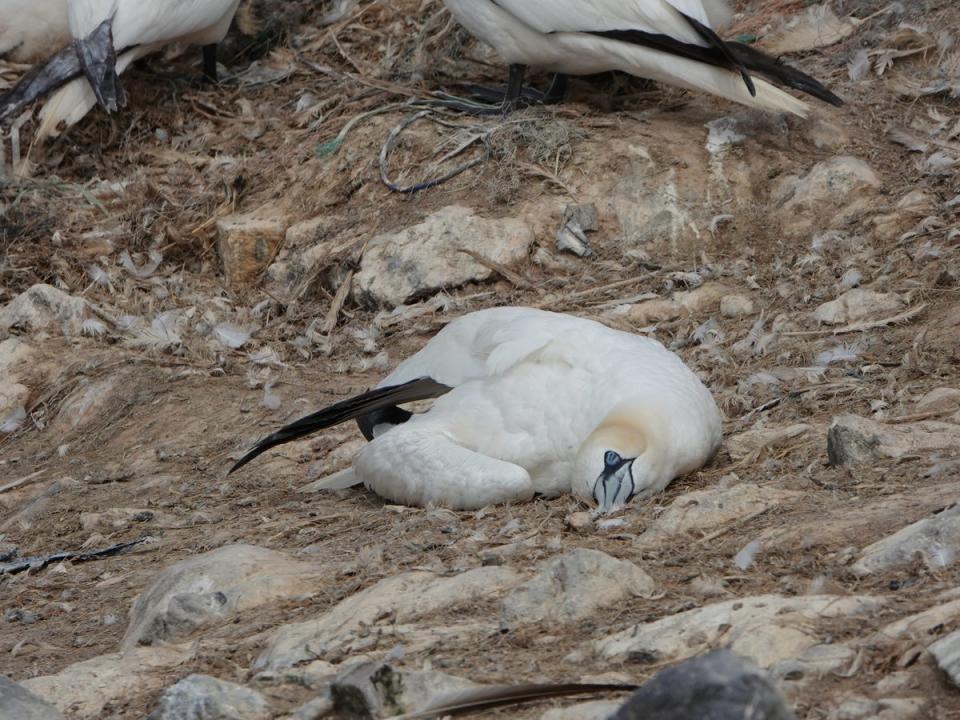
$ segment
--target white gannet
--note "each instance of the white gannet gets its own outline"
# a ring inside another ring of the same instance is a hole
[[[530,499],[536,492],[551,496],[565,491],[596,502],[603,513],[616,509],[633,497],[645,497],[663,489],[676,477],[702,466],[717,450],[721,437],[721,415],[709,390],[682,360],[655,340],[616,330],[591,320],[524,307],[505,307],[472,312],[449,323],[417,353],[402,363],[370,391],[303,418],[266,437],[233,466],[232,472],[269,448],[354,418],[370,441],[353,459],[355,480],[392,502],[423,506],[432,503],[458,509],[476,509],[490,504]],[[424,398],[437,398],[429,411],[413,415],[396,405]]]
[[[745,44],[723,41],[715,31],[727,25],[731,16],[726,0],[443,0],[451,13],[471,34],[491,46],[511,67],[504,108],[511,109],[520,100],[526,66],[535,66],[558,74],[545,99],[557,102],[562,96],[566,75],[584,75],[617,70],[640,77],[713,94],[749,106],[806,116],[807,104],[761,79],[750,76],[754,72],[839,106],[843,101],[813,78]]]
[[[73,42],[25,74],[17,85],[0,98],[0,119],[12,115],[37,98],[56,90],[43,107],[37,137],[41,140],[55,133],[59,123],[76,124],[97,102],[109,112],[125,105],[126,97],[118,78],[131,63],[174,42],[203,46],[204,74],[216,80],[216,45],[225,37],[240,0],[71,0],[68,7],[68,23]]]
[[[68,0],[0,0],[0,58],[18,63],[34,63],[50,55],[63,47],[72,39],[69,30],[67,10]]]

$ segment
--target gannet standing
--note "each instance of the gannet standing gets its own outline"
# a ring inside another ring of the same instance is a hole
[[[64,46],[71,40],[68,22],[67,7],[67,0],[0,0],[0,58],[19,63],[34,63],[50,55]]]
[[[681,359],[654,340],[609,328],[595,321],[530,308],[510,307],[475,311],[451,322],[421,349],[382,380],[374,390],[302,418],[262,440],[231,469],[231,473],[267,449],[354,418],[370,441],[354,458],[356,480],[390,501],[422,506],[432,503],[456,509],[476,509],[490,504],[526,500],[536,493],[554,495],[565,491],[596,502],[601,512],[610,512],[634,497],[645,497],[666,487],[675,477],[702,466],[720,446],[722,418],[710,392]],[[429,412],[413,415],[395,406],[424,398],[437,398]]]
[[[808,105],[761,79],[751,77],[752,71],[838,106],[843,102],[815,79],[744,44],[724,41],[715,32],[728,24],[731,13],[725,0],[443,0],[451,13],[472,35],[492,46],[511,68],[505,103],[508,110],[520,99],[526,66],[533,66],[555,72],[561,80],[567,75],[585,75],[615,70],[693,90],[705,91],[748,106],[806,116]],[[562,94],[563,84],[555,82],[547,96],[556,101]]]
[[[97,102],[110,112],[125,104],[126,97],[118,78],[133,62],[172,43],[202,45],[204,50],[204,72],[212,78],[216,79],[216,45],[225,37],[240,0],[71,0],[68,9],[68,23],[73,42],[48,60],[27,73],[14,88],[0,98],[0,119],[11,115],[30,102],[56,89],[41,111],[41,123],[36,136],[41,140],[55,133],[60,122],[72,125],[82,119]]]

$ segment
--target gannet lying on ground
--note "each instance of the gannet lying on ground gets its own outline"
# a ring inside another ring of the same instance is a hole
[[[73,42],[27,73],[10,91],[0,98],[0,120],[15,114],[27,104],[54,90],[58,90],[43,107],[37,137],[41,140],[54,133],[61,120],[68,125],[76,124],[97,102],[110,113],[126,104],[126,97],[119,77],[131,63],[172,43],[203,45],[205,75],[216,80],[216,46],[226,35],[240,0],[71,0],[68,9],[69,27]]]
[[[34,63],[48,56],[68,43],[71,39],[68,22],[67,9],[67,0],[0,0],[0,58],[19,63]]]
[[[529,308],[509,307],[475,311],[451,322],[414,355],[402,363],[373,390],[300,419],[262,440],[231,469],[231,473],[269,448],[355,418],[370,442],[354,458],[355,479],[390,501],[421,506],[431,503],[458,509],[475,509],[494,503],[527,500],[537,493],[551,495],[567,492],[595,501],[603,513],[615,510],[633,497],[645,497],[666,487],[675,477],[702,466],[720,446],[722,418],[709,390],[679,358],[656,341],[606,327],[598,322]],[[437,398],[429,412],[412,415],[396,405],[424,398]]]
[[[806,116],[808,105],[761,79],[751,77],[751,71],[835,105],[843,104],[841,100],[813,78],[746,45],[722,40],[715,32],[728,24],[731,14],[725,0],[443,0],[451,13],[471,34],[493,47],[510,66],[510,75],[503,109],[512,109],[520,99],[526,66],[536,66],[559,74],[545,99],[554,102],[563,97],[566,75],[585,75],[615,70],[693,90],[705,91],[748,106]]]

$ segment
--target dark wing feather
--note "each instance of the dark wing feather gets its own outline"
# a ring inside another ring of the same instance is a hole
[[[426,708],[414,713],[395,717],[391,720],[419,720],[446,715],[459,715],[506,705],[513,705],[543,699],[576,695],[634,691],[639,685],[627,684],[556,683],[558,684],[532,684],[488,686],[457,691],[440,697]]]
[[[337,403],[298,420],[269,435],[258,443],[232,467],[228,474],[232,473],[268,449],[303,437],[319,430],[331,427],[344,422],[387,409],[399,404],[437,397],[451,391],[450,387],[437,382],[431,378],[425,376],[400,385],[378,388]]]
[[[726,44],[734,56],[748,68],[769,78],[785,85],[802,91],[835,106],[842,106],[844,101],[814,78],[750,46],[736,42],[730,42]]]

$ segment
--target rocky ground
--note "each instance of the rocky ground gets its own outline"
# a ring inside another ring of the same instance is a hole
[[[729,647],[767,670],[800,718],[960,718],[960,408],[960,9],[949,0],[915,2],[744,0],[734,30],[821,78],[848,101],[841,109],[816,105],[809,120],[773,117],[644,82],[605,76],[576,81],[567,104],[481,121],[409,104],[439,87],[500,78],[495,58],[459,31],[436,0],[288,4],[282,19],[258,2],[228,64],[231,80],[212,89],[135,70],[127,75],[131,108],[112,118],[96,113],[46,148],[29,148],[29,119],[0,179],[0,558],[0,671],[71,718],[320,717],[331,711],[330,683],[363,661],[387,662],[403,691],[387,693],[383,713],[408,710],[439,689],[474,683],[600,679],[635,682],[710,648]],[[727,416],[723,450],[704,470],[677,480],[656,499],[598,521],[570,496],[470,513],[391,506],[362,489],[317,492],[313,482],[345,466],[363,438],[350,426],[283,447],[228,478],[224,472],[258,437],[310,410],[366,388],[450,319],[472,309],[521,303],[582,315],[656,338],[678,352],[709,384]],[[558,701],[492,713],[503,717],[600,718],[623,699],[609,696],[587,706]],[[20,573],[22,559],[62,551],[87,552],[140,540],[120,555],[52,559]],[[388,190],[442,176],[471,165],[440,186],[410,195]],[[234,711],[190,715],[191,703]],[[192,54],[172,63],[191,73]]]

